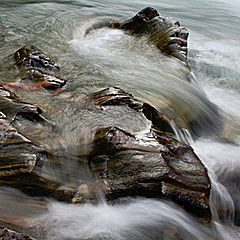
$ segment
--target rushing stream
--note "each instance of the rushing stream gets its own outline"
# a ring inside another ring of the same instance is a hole
[[[72,239],[155,240],[163,232],[162,239],[235,240],[240,239],[240,230],[236,223],[240,224],[240,90],[240,50],[239,39],[240,3],[236,0],[193,0],[174,1],[166,0],[159,1],[109,0],[64,0],[50,1],[10,0],[4,1],[0,0],[0,61],[4,62],[9,56],[24,45],[33,44],[37,46],[58,63],[69,82],[61,96],[44,91],[40,93],[21,89],[15,91],[23,99],[42,106],[51,105],[55,111],[49,111],[47,119],[54,119],[61,130],[59,134],[53,137],[56,145],[64,145],[69,152],[75,151],[70,147],[81,137],[91,139],[91,126],[102,119],[93,119],[86,113],[80,115],[74,106],[67,104],[70,94],[78,96],[112,86],[116,86],[151,104],[167,114],[178,132],[178,128],[185,129],[177,135],[181,141],[187,141],[207,167],[212,182],[211,199],[211,207],[214,223],[211,228],[204,226],[170,202],[143,198],[122,199],[114,205],[108,205],[100,195],[98,204],[88,204],[80,206],[62,203],[49,199],[43,205],[43,212],[38,212],[34,207],[34,200],[15,190],[6,188],[0,188],[0,220],[5,220],[1,213],[9,211],[10,215],[18,214],[26,216],[25,224],[31,228],[30,232],[37,237],[49,240]],[[192,71],[189,75],[192,82],[186,80],[186,70],[182,63],[175,59],[161,54],[157,49],[151,48],[144,37],[138,38],[125,34],[120,30],[102,28],[85,35],[87,29],[94,24],[111,19],[121,20],[130,18],[147,5],[156,8],[162,16],[172,17],[180,21],[190,31],[189,44],[189,65]],[[202,137],[192,139],[186,126],[186,121],[202,114],[207,115],[214,126],[203,119],[202,127],[206,130]],[[0,81],[10,81],[11,72],[0,64]],[[219,108],[220,116],[216,115],[208,103],[207,98]],[[88,126],[83,129],[81,124],[75,125],[75,118],[83,123],[88,122]],[[45,137],[41,135],[39,140],[44,146]],[[48,233],[42,237],[43,229]],[[72,171],[75,166],[70,166],[68,170]],[[129,124],[139,126],[130,120]],[[175,111],[171,112],[170,104]],[[119,124],[124,121],[120,117]]]

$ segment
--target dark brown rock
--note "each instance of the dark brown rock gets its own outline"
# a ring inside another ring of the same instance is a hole
[[[20,82],[20,83],[29,84],[34,83],[37,85],[41,86],[46,89],[50,90],[54,90],[62,87],[66,84],[66,80],[61,79],[58,77],[42,72],[41,70],[32,69],[27,71],[26,71]]]
[[[41,52],[41,50],[36,47],[32,45],[28,46],[25,46],[15,52],[14,57],[16,64],[16,66],[20,68],[21,69],[32,69],[30,68],[39,69],[53,71],[59,71],[60,69],[58,65],[51,59]]]
[[[121,29],[126,31],[130,34],[147,35],[150,41],[150,43],[162,51],[162,52],[175,57],[185,62],[187,61],[187,41],[189,33],[186,28],[180,26],[179,22],[172,19],[160,17],[156,9],[148,7],[141,11],[133,17],[131,19],[119,22],[115,21],[110,21],[105,23],[101,25],[97,25],[87,30],[86,34],[93,29],[105,26],[112,28]]]
[[[128,94],[117,88],[110,88],[91,95],[91,98],[96,105],[105,107],[122,106],[136,110],[136,118],[143,113],[147,119],[151,120],[152,127],[143,129],[144,131],[131,133],[117,127],[108,127],[97,130],[92,146],[92,150],[89,154],[89,166],[94,175],[101,180],[101,186],[107,199],[111,200],[125,196],[137,196],[162,197],[170,199],[182,206],[188,211],[201,218],[210,219],[211,215],[209,205],[210,183],[206,169],[190,147],[177,141],[172,137],[171,128],[169,124],[158,111],[149,105],[141,103]],[[89,191],[97,191],[94,188]]]
[[[31,195],[38,195],[53,196],[61,200],[80,203],[95,199],[102,191],[108,200],[113,200],[119,197],[132,196],[141,196],[171,199],[192,214],[202,219],[209,221],[211,216],[209,204],[210,183],[206,169],[190,147],[175,140],[170,125],[163,115],[150,105],[141,102],[118,88],[110,88],[81,98],[78,102],[82,109],[88,109],[87,114],[93,113],[98,115],[99,119],[109,117],[116,119],[118,115],[118,111],[131,114],[131,118],[135,118],[136,123],[140,121],[141,125],[132,127],[112,121],[112,126],[108,126],[109,121],[103,122],[101,126],[96,122],[93,131],[95,131],[93,141],[84,143],[89,146],[85,155],[74,156],[73,151],[71,159],[79,163],[79,168],[92,175],[93,179],[89,182],[79,179],[66,184],[59,179],[51,176],[51,167],[61,166],[61,161],[65,154],[63,150],[54,152],[49,145],[51,154],[38,145],[32,142],[30,134],[25,126],[40,125],[40,129],[44,129],[47,120],[41,116],[41,110],[33,105],[21,102],[14,94],[2,87],[1,91],[2,95],[1,99],[5,99],[11,109],[11,119],[15,120],[10,124],[5,115],[8,111],[2,112],[0,122],[0,152],[1,160],[0,183],[16,187]],[[17,128],[27,134],[27,138],[19,132]],[[82,148],[77,145],[73,148]],[[128,119],[126,114],[124,118]]]
[[[59,76],[60,67],[51,59],[43,53],[36,47],[32,45],[29,46],[25,46],[15,52],[14,56],[14,60],[13,64],[17,71],[17,75],[11,80],[18,80],[16,81],[5,82],[6,85],[14,86],[31,90],[39,90],[42,88],[49,90],[55,90],[61,88],[66,84],[66,80]]]
[[[179,143],[171,137],[165,134],[153,131],[148,133],[132,135],[118,128],[109,128],[99,130],[96,134],[93,153],[89,160],[92,172],[102,181],[102,186],[107,199],[115,199],[119,197],[130,196],[164,197],[172,200],[182,206],[189,212],[201,218],[209,219],[211,215],[209,207],[209,198],[210,182],[205,168],[189,146]]]

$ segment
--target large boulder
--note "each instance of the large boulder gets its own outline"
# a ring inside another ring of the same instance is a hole
[[[75,155],[73,150],[71,160],[76,162],[73,167],[79,166],[79,171],[83,171],[91,177],[91,181],[87,181],[87,178],[77,179],[73,172],[77,169],[72,169],[72,181],[65,182],[55,176],[54,172],[56,168],[64,167],[63,160],[65,152],[61,151],[51,151],[51,144],[47,150],[33,142],[26,126],[39,125],[43,130],[46,125],[51,125],[41,114],[41,110],[33,105],[20,102],[15,94],[11,96],[10,91],[2,87],[1,92],[1,98],[8,102],[10,113],[6,110],[1,114],[0,125],[1,136],[0,141],[1,168],[0,183],[2,184],[16,187],[31,195],[39,195],[52,196],[58,199],[76,203],[83,203],[89,200],[96,200],[102,192],[107,200],[114,200],[119,197],[132,196],[140,196],[170,199],[181,206],[187,211],[203,220],[210,221],[211,215],[209,204],[210,184],[206,169],[193,151],[191,147],[181,143],[174,139],[171,127],[162,114],[149,105],[137,100],[131,95],[118,88],[109,88],[99,92],[78,98],[75,104],[79,105],[82,110],[82,117],[94,114],[98,120],[93,129],[93,139],[75,145],[74,149],[81,149],[83,144],[88,147],[84,154]],[[14,121],[9,123],[5,114],[11,114]],[[112,121],[119,118],[119,113],[123,115],[121,121]],[[83,109],[89,109],[86,113]],[[64,175],[65,169],[62,169]],[[23,135],[27,134],[28,138]]]

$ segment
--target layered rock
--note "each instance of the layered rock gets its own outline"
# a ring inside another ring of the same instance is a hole
[[[147,7],[130,19],[128,20],[117,22],[119,21],[110,21],[103,24],[94,26],[94,27],[87,30],[88,34],[92,29],[106,26],[112,28],[117,29],[121,29],[126,31],[130,34],[147,35],[149,39],[150,44],[156,47],[166,54],[171,55],[185,62],[187,61],[187,41],[189,33],[185,27],[180,26],[180,22],[173,19],[160,17],[158,12],[155,8]]]
[[[1,168],[0,183],[16,187],[29,194],[53,196],[59,199],[76,203],[83,203],[89,200],[97,199],[98,195],[103,193],[107,200],[113,200],[120,197],[131,196],[139,196],[163,198],[172,200],[197,217],[209,221],[211,215],[209,205],[210,183],[206,169],[190,147],[175,140],[170,126],[164,116],[151,106],[137,100],[131,95],[118,88],[110,88],[81,98],[79,104],[95,114],[99,114],[99,118],[108,116],[116,119],[119,112],[124,112],[136,120],[135,122],[145,122],[139,127],[129,126],[114,122],[109,127],[107,121],[101,125],[96,125],[94,129],[95,135],[92,142],[84,143],[90,146],[83,159],[80,155],[75,157],[75,162],[88,161],[88,165],[80,163],[79,167],[86,167],[85,171],[90,173],[94,180],[87,182],[81,179],[81,185],[76,185],[76,182],[65,184],[58,179],[54,179],[51,175],[51,169],[46,169],[46,165],[50,165],[54,162],[61,162],[61,156],[50,154],[27,138],[16,130],[21,124],[30,126],[32,121],[42,124],[45,120],[41,115],[41,110],[37,110],[36,106],[18,102],[18,105],[24,105],[16,111],[13,123],[9,122],[2,113],[0,123],[1,138],[0,142]],[[6,90],[2,95],[5,100],[9,98],[10,92]],[[12,94],[11,101],[17,102],[17,98]],[[13,127],[15,120],[19,122]],[[128,119],[126,114],[124,121]]]
[[[19,78],[17,82],[9,82],[5,84],[26,88],[33,89],[44,88],[50,90],[54,90],[58,89],[62,87],[66,84],[66,80],[58,76],[60,69],[58,65],[50,58],[44,54],[41,50],[32,45],[29,46],[25,46],[15,52],[14,57],[14,65],[18,71],[17,79]]]
[[[50,122],[54,120],[54,114],[50,115],[52,119],[48,120],[43,111],[55,111],[56,105],[48,106],[48,110],[42,109],[36,104],[24,102],[8,89],[9,85],[30,88],[44,88],[50,90],[58,89],[65,85],[66,81],[57,76],[59,69],[57,64],[34,46],[25,46],[17,51],[14,55],[14,64],[19,78],[17,82],[6,82],[0,86],[0,184],[16,187],[30,195],[50,196],[62,200],[74,203],[84,203],[88,201],[96,201],[101,194],[109,201],[128,196],[141,196],[167,199],[173,201],[188,212],[202,220],[211,222],[211,214],[209,205],[210,183],[205,167],[194,153],[191,147],[174,139],[174,132],[166,117],[152,106],[136,99],[131,95],[115,87],[110,88],[84,96],[73,96],[64,103],[71,106],[79,112],[73,112],[76,116],[63,123],[58,119],[58,126]],[[178,22],[161,18],[156,10],[151,8],[146,8],[129,20],[121,22],[106,22],[104,26],[122,29],[131,34],[148,35],[151,43],[163,52],[178,58],[185,64],[187,57],[187,42],[188,32]],[[72,131],[79,126],[89,131],[79,135],[76,141],[67,145],[67,141],[64,141],[64,124],[68,124]],[[59,146],[52,140],[59,140]],[[83,177],[79,172],[84,172]],[[84,135],[90,135],[89,139]],[[71,167],[70,163],[74,163]]]
[[[140,132],[130,133],[124,130],[114,126],[97,130],[93,143],[92,150],[89,154],[89,165],[91,170],[98,179],[100,179],[101,185],[106,198],[110,200],[125,196],[137,196],[162,197],[170,199],[182,206],[188,211],[200,217],[210,217],[209,202],[209,196],[210,184],[206,169],[190,147],[175,140],[168,131],[170,127],[167,122],[163,117],[156,117],[150,128],[147,128]],[[119,89],[110,88],[94,95],[95,104],[106,107],[121,106],[135,109],[136,118],[141,114],[153,116],[157,111],[149,105],[149,107],[130,96]]]

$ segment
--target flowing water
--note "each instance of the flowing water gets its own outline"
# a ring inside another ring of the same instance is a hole
[[[79,137],[92,138],[86,134],[97,119],[91,119],[91,116],[82,119],[83,122],[89,121],[89,127],[83,130],[74,124],[74,119],[80,118],[78,110],[72,106],[65,106],[65,112],[59,105],[64,105],[69,93],[78,96],[112,86],[117,86],[138,98],[150,103],[160,110],[166,112],[176,129],[181,127],[185,129],[178,134],[180,140],[189,142],[208,169],[212,184],[211,199],[211,207],[214,223],[211,228],[204,226],[170,202],[142,198],[132,199],[123,199],[114,205],[109,205],[101,201],[96,205],[87,204],[82,206],[75,206],[48,200],[42,212],[37,214],[33,206],[28,208],[18,204],[19,198],[24,206],[28,206],[30,198],[17,191],[4,188],[0,189],[0,212],[12,211],[30,217],[35,216],[34,220],[26,220],[33,229],[33,233],[40,238],[43,228],[48,232],[42,239],[111,239],[115,240],[130,239],[200,239],[240,239],[240,229],[235,223],[240,222],[239,215],[234,214],[240,211],[240,107],[240,53],[239,36],[240,4],[238,0],[193,0],[172,1],[168,0],[157,1],[109,0],[64,0],[52,1],[9,0],[0,2],[0,61],[4,61],[8,56],[24,45],[35,44],[59,64],[68,81],[63,97],[47,93],[18,91],[18,95],[25,100],[42,104],[51,103],[56,109],[47,118],[54,118],[62,130],[62,134],[58,138],[58,142],[70,147]],[[164,56],[156,49],[150,48],[145,38],[138,38],[124,34],[121,30],[99,29],[85,36],[86,30],[94,24],[110,19],[121,20],[130,18],[146,6],[155,7],[163,17],[169,16],[178,20],[189,29],[189,65],[192,71],[189,76],[192,82],[186,80],[187,71],[184,65],[175,59]],[[210,125],[203,119],[203,125],[209,133],[222,127],[221,135],[207,134],[192,140],[185,123],[199,115],[207,115],[216,126]],[[11,81],[11,74],[1,66],[0,71],[0,81]],[[208,103],[207,98],[219,108],[220,116],[217,116]],[[165,106],[170,104],[175,109],[174,114]]]

